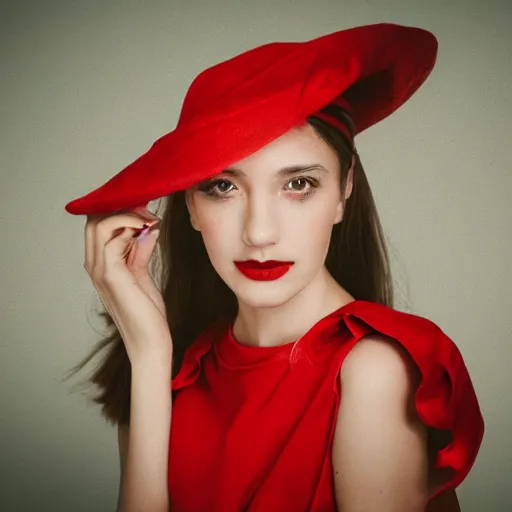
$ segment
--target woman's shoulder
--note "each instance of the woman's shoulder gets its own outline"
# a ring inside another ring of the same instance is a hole
[[[435,432],[445,432],[444,442],[435,447],[433,467],[451,476],[438,488],[437,492],[456,487],[464,480],[474,463],[483,438],[484,424],[476,393],[462,355],[454,341],[434,322],[424,317],[371,302],[357,301],[344,310],[344,320],[353,334],[351,347],[343,362],[339,378],[364,386],[364,375],[379,376],[381,382],[386,384],[385,389],[405,389],[407,384],[404,380],[408,374],[414,386],[414,404],[420,420]],[[414,366],[414,373],[407,370]],[[433,442],[437,442],[434,435]]]

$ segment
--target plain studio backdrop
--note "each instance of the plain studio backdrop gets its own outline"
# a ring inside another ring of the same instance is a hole
[[[83,218],[65,214],[64,203],[95,188],[149,148],[155,139],[174,128],[188,84],[200,70],[252,47],[276,40],[304,40],[351,26],[382,22],[419,26],[431,30],[439,39],[438,63],[432,75],[412,100],[389,118],[358,137],[358,146],[389,241],[397,285],[397,308],[425,316],[437,323],[459,346],[472,377],[486,423],[486,433],[479,457],[466,481],[458,489],[463,512],[512,510],[511,381],[511,252],[512,144],[511,135],[512,10],[510,1],[416,0],[249,0],[109,1],[101,0],[2,1],[0,36],[1,251],[0,448],[0,511],[5,512],[32,511],[114,511],[120,477],[116,435],[82,393],[71,391],[78,378],[61,384],[64,372],[85,356],[98,339],[102,325],[93,312],[100,304],[84,267]]]

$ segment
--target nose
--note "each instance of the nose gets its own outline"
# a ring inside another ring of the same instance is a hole
[[[278,242],[278,220],[271,205],[271,201],[261,195],[250,197],[247,202],[244,217],[242,239],[245,245],[258,248],[262,248],[274,244]]]

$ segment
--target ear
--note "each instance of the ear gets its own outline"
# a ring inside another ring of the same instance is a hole
[[[352,159],[351,166],[348,172],[347,178],[347,182],[345,192],[345,199],[348,200],[351,195],[353,188],[353,179],[354,169],[356,162],[356,155],[352,154]]]
[[[196,215],[195,206],[192,195],[189,191],[185,191],[185,198],[186,206],[188,210],[190,217],[190,221],[192,226],[194,230],[199,231],[200,231],[200,229],[196,220]]]
[[[348,172],[346,185],[345,190],[345,201],[347,201],[351,195],[353,188],[353,171],[355,163],[355,155],[352,155],[352,161],[351,166]],[[335,219],[334,224],[341,222],[343,218],[343,204],[341,199],[337,206]]]

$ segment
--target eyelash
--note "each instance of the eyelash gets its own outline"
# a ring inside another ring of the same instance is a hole
[[[222,193],[215,192],[215,187],[220,183],[226,183],[234,186],[230,180],[221,178],[222,179],[213,179],[198,187],[198,190],[208,197],[217,200],[225,200],[228,192]],[[320,183],[318,180],[310,177],[297,177],[287,182],[287,185],[299,180],[305,180],[309,185],[311,187],[304,192],[299,191],[297,194],[299,197],[298,201],[303,201],[309,197],[314,193],[315,189],[319,187]]]

